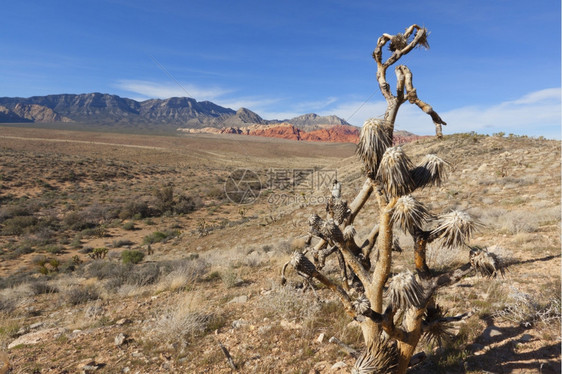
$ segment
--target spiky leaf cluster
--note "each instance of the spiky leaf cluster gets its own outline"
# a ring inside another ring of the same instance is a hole
[[[479,226],[481,225],[472,218],[468,213],[458,210],[454,210],[450,212],[439,216],[438,223],[438,227],[431,232],[431,235],[440,239],[442,245],[449,248],[459,247],[465,244]]]
[[[484,248],[478,246],[470,247],[470,261],[471,265],[477,272],[483,276],[488,277],[494,277],[499,274],[504,275],[505,271],[505,267],[500,258],[495,254],[491,252]]]
[[[394,310],[406,310],[411,307],[416,307],[420,305],[424,295],[423,287],[421,286],[412,272],[408,270],[396,275],[391,279],[387,292],[390,304],[391,304]]]
[[[344,240],[348,241],[349,240],[353,239],[356,234],[356,231],[353,225],[349,225],[344,228],[343,235]]]
[[[426,308],[425,317],[423,323],[423,339],[428,343],[433,345],[442,346],[443,341],[449,340],[452,336],[452,330],[448,322],[446,322],[444,313],[442,309],[439,305]]]
[[[403,231],[412,233],[417,229],[421,229],[424,223],[431,219],[431,215],[423,204],[410,195],[406,195],[399,198],[394,208],[392,216],[392,221],[400,225],[400,226]]]
[[[294,267],[297,272],[304,274],[309,277],[312,277],[317,271],[315,266],[304,254],[299,251],[294,251],[291,257],[290,264]]]
[[[377,179],[382,183],[386,192],[389,197],[397,197],[409,194],[414,189],[415,185],[410,172],[412,168],[412,163],[400,146],[387,148],[381,160],[377,175]]]
[[[310,227],[309,231],[312,235],[316,236],[321,237],[320,228],[324,222],[317,214],[313,214],[308,218],[308,223]]]
[[[330,220],[326,220],[320,227],[320,232],[324,238],[326,238],[336,243],[340,243],[344,241],[344,236],[342,232],[338,226],[334,221]]]
[[[338,225],[342,223],[351,213],[351,210],[348,208],[347,201],[338,199],[330,198],[326,206],[326,209],[329,215],[333,218],[334,222]]]
[[[361,294],[358,298],[353,301],[353,306],[355,310],[358,314],[364,314],[367,310],[371,308],[371,305],[369,299],[363,294]]]
[[[367,172],[376,175],[381,160],[386,149],[392,145],[392,140],[388,124],[384,120],[373,118],[366,120],[361,130],[359,142],[357,146],[356,152],[362,161]]]
[[[451,165],[434,154],[428,154],[422,159],[421,163],[412,170],[411,174],[417,188],[429,186],[439,186],[446,180],[447,172]]]
[[[389,374],[393,372],[397,365],[398,359],[398,353],[395,342],[381,338],[363,352],[358,358],[351,371],[352,374]]]
[[[408,41],[406,37],[401,33],[397,33],[399,34],[394,35],[390,41],[389,47],[389,50],[393,52],[397,50],[401,50],[407,46],[408,45]]]
[[[430,47],[428,41],[429,31],[425,28],[423,28],[419,30],[418,29],[417,33],[423,33],[423,34],[418,41],[417,47],[422,47],[429,50]]]

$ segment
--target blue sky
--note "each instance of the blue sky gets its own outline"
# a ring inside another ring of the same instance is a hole
[[[2,5],[0,77],[0,96],[25,97],[50,94],[102,92],[137,99],[187,96],[232,108],[247,107],[267,119],[284,119],[306,113],[335,114],[360,127],[366,118],[382,116],[386,105],[375,81],[376,66],[371,54],[381,33],[395,34],[415,23],[429,28],[431,50],[416,49],[400,61],[410,67],[419,97],[432,105],[447,123],[443,133],[476,131],[489,134],[501,132],[560,139],[561,110],[560,87],[560,0],[521,1],[517,0],[403,1],[399,2],[331,0],[315,1],[300,0],[274,1],[259,0],[151,1],[51,1],[9,1]],[[396,128],[420,134],[433,134],[431,118],[406,102],[398,115]],[[394,89],[396,77],[390,68],[387,79]]]

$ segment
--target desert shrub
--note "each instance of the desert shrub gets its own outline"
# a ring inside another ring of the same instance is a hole
[[[127,246],[130,246],[134,244],[135,243],[130,240],[126,239],[120,239],[122,240],[113,241],[112,246],[114,248],[119,248]]]
[[[504,232],[515,234],[523,232],[526,233],[536,232],[538,228],[536,220],[533,215],[529,215],[528,212],[520,211],[511,211],[504,215],[501,219],[499,223],[501,225],[500,229]]]
[[[34,251],[30,244],[26,242],[22,242],[10,245],[9,245],[4,248],[6,252],[1,256],[7,259],[15,259],[25,254],[31,253]]]
[[[162,278],[159,285],[160,290],[166,289],[175,290],[185,289],[186,288],[198,281],[205,275],[208,268],[209,267],[207,263],[197,257],[173,262],[161,263],[160,265],[160,269],[162,273]]]
[[[174,237],[176,237],[180,234],[179,230],[166,230],[164,231],[156,231],[144,237],[143,242],[145,244],[151,244],[166,241]]]
[[[75,249],[79,249],[82,248],[82,241],[81,243],[82,238],[82,234],[81,233],[77,233],[79,234],[76,234],[70,243],[71,248]]]
[[[48,245],[44,247],[43,246],[43,250],[49,253],[54,254],[59,254],[63,253],[64,248],[62,246],[56,245]]]
[[[4,221],[1,233],[4,235],[21,235],[25,233],[25,232],[29,232],[29,228],[37,224],[38,220],[36,217],[30,216],[14,216],[16,217],[9,218]]]
[[[0,277],[0,289],[11,288],[23,284],[27,283],[34,278],[34,271],[23,271],[17,272],[4,277]]]
[[[562,308],[560,289],[560,281],[548,286],[543,287],[543,292],[536,294],[528,294],[512,287],[509,293],[507,301],[504,308],[495,313],[496,316],[521,325],[528,326],[538,322],[550,325],[554,322],[560,323],[561,319],[561,306]]]
[[[29,284],[29,287],[31,291],[34,295],[46,294],[50,294],[59,292],[59,289],[56,287],[48,284],[48,283],[40,281],[36,281]]]
[[[206,333],[223,325],[225,321],[224,317],[213,313],[209,313],[209,310],[201,308],[201,302],[196,300],[192,297],[187,297],[176,306],[166,311],[155,325],[152,331],[154,338],[165,341],[169,343],[179,343],[183,348],[191,343],[194,339],[202,336]]]
[[[321,303],[317,301],[312,293],[305,293],[301,290],[297,290],[292,287],[286,287],[273,285],[272,292],[261,299],[259,306],[269,317],[273,317],[279,319],[293,320],[295,319],[303,321],[313,318],[321,309]]]
[[[13,300],[13,299],[5,297],[6,296],[0,296],[0,314],[3,313],[11,313],[15,308],[15,304]]]
[[[206,197],[210,198],[211,199],[218,200],[220,201],[225,199],[226,197],[225,192],[223,187],[211,187],[206,193]]]
[[[174,205],[173,209],[176,214],[186,214],[191,212],[202,207],[204,202],[198,197],[193,197],[185,195],[180,195]]]
[[[92,250],[88,253],[88,256],[93,259],[104,259],[108,252],[108,249],[104,247],[100,247]]]
[[[98,222],[97,220],[90,216],[81,212],[74,211],[67,214],[63,219],[63,223],[65,227],[74,231],[82,231],[88,229],[92,229],[97,226]]]
[[[131,231],[136,229],[135,224],[133,221],[129,221],[123,224],[123,229],[126,230]]]
[[[132,263],[133,264],[137,264],[141,262],[144,258],[144,253],[140,251],[132,250],[124,250],[121,254],[121,258],[123,263],[126,264]]]
[[[29,216],[33,214],[33,212],[28,205],[24,204],[13,205],[5,206],[0,208],[0,223],[6,219],[12,218],[18,216]]]
[[[124,285],[140,286],[146,286],[156,283],[160,278],[162,273],[159,265],[154,263],[134,265],[131,263],[116,263],[104,261],[94,261],[85,268],[85,274],[89,277],[94,277],[104,281],[104,287],[109,291],[115,291],[120,287]]]
[[[123,206],[121,208],[118,215],[120,219],[130,219],[134,218],[136,219],[140,219],[151,216],[151,211],[146,201],[138,200],[138,198],[128,202]]]
[[[124,281],[125,284],[132,285],[140,287],[149,285],[153,284],[157,282],[160,276],[160,270],[157,264],[153,263],[148,263],[141,266],[136,266],[129,272],[127,277]]]
[[[96,289],[92,286],[76,286],[71,288],[67,291],[66,298],[68,303],[72,305],[77,305],[85,303],[89,301],[95,300],[99,299],[99,294]]]

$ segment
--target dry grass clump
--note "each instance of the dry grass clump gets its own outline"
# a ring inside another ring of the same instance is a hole
[[[209,267],[206,262],[198,258],[194,258],[190,260],[179,261],[168,274],[162,276],[159,281],[156,287],[158,291],[168,290],[173,291],[185,290],[192,286],[196,282],[200,280],[206,273]]]
[[[561,319],[561,297],[560,280],[543,286],[543,291],[537,294],[529,294],[511,286],[504,308],[495,312],[495,316],[528,327],[532,326],[533,324],[540,323],[548,327],[557,326],[559,331]]]
[[[211,313],[199,295],[195,294],[188,294],[174,306],[167,309],[150,329],[149,333],[151,339],[165,342],[176,348],[182,349],[191,343],[193,339],[203,335],[210,330],[218,328],[222,323],[222,318],[214,313]]]
[[[321,304],[316,298],[312,292],[305,292],[301,289],[296,289],[289,286],[284,287],[273,283],[271,292],[260,300],[259,308],[263,310],[266,315],[277,319],[296,320],[305,322],[315,317],[321,309]]]
[[[75,286],[67,290],[65,297],[67,302],[72,305],[77,305],[85,303],[89,301],[96,300],[100,298],[98,290],[92,285],[87,285],[85,286]]]

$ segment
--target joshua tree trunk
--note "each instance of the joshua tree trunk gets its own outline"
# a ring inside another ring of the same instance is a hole
[[[427,155],[415,167],[400,147],[392,147],[394,123],[400,105],[408,100],[430,115],[435,123],[437,136],[441,136],[441,125],[445,123],[432,108],[417,97],[410,70],[404,65],[396,66],[397,86],[396,96],[392,94],[386,79],[386,69],[418,45],[427,47],[427,31],[413,24],[402,34],[380,36],[373,55],[377,64],[377,81],[388,105],[383,120],[375,119],[367,120],[362,128],[357,153],[364,166],[366,178],[362,188],[349,206],[339,192],[331,197],[327,206],[327,219],[314,214],[309,219],[309,235],[319,239],[315,245],[294,252],[292,258],[283,268],[283,281],[286,267],[291,264],[300,275],[320,282],[339,297],[347,313],[360,323],[366,348],[355,364],[354,373],[405,373],[422,335],[439,342],[447,330],[442,324],[463,317],[445,317],[433,297],[439,289],[457,282],[473,270],[489,276],[503,271],[503,266],[493,254],[479,247],[471,247],[468,263],[445,274],[433,275],[426,262],[426,248],[428,243],[435,241],[442,247],[464,247],[477,225],[466,212],[454,211],[435,217],[410,193],[431,186],[439,186],[445,179],[449,164],[435,155]],[[391,277],[394,232],[398,228],[411,235],[414,242],[412,268]],[[353,222],[371,196],[375,196],[380,215],[365,239],[357,244]],[[338,284],[321,273],[325,257],[336,251],[342,268],[342,283]],[[392,54],[386,61],[382,61],[382,49],[389,41]],[[305,256],[311,252],[314,263]],[[375,247],[376,256],[370,254]]]

